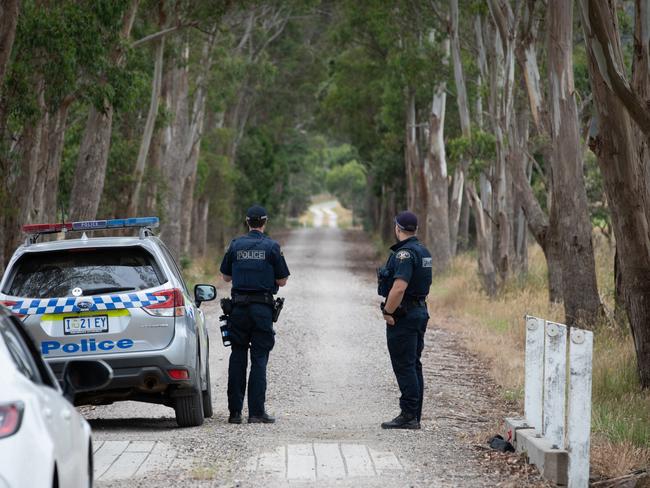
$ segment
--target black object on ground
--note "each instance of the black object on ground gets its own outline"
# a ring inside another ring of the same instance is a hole
[[[509,442],[505,440],[501,435],[497,435],[489,439],[488,443],[491,448],[497,450],[501,452],[515,452],[514,446]]]

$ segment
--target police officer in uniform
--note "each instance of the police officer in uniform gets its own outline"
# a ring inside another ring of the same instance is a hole
[[[246,216],[249,233],[232,241],[222,261],[220,270],[226,282],[232,282],[232,312],[230,316],[230,334],[232,349],[229,364],[228,393],[229,423],[242,424],[242,412],[244,396],[246,391],[246,375],[248,363],[248,354],[250,349],[251,368],[248,380],[248,423],[272,423],[276,420],[265,411],[266,371],[269,355],[275,343],[273,325],[273,297],[281,286],[285,286],[290,274],[279,244],[264,234],[267,218],[266,209],[257,205],[248,209]]]
[[[426,301],[432,281],[432,260],[430,252],[416,238],[417,224],[417,216],[411,212],[406,211],[399,213],[395,219],[395,232],[398,242],[391,247],[391,253],[385,266],[378,270],[379,294],[386,299],[382,304],[382,311],[386,324],[387,343],[392,365],[401,393],[400,403],[401,413],[393,420],[380,424],[385,429],[420,429],[424,385],[421,360],[427,323],[429,318]]]

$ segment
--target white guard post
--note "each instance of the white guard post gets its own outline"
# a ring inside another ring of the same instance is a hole
[[[567,326],[527,315],[526,320],[525,378],[525,418],[506,419],[507,430],[518,452],[526,452],[531,463],[536,465],[545,477],[560,485],[567,485],[571,488],[588,488],[591,414],[591,399],[593,332],[574,328],[570,330]]]

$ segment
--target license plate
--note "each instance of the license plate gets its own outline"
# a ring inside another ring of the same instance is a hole
[[[79,317],[72,317],[64,318],[64,335],[71,335],[101,333],[108,332],[108,315],[97,315],[99,316]]]

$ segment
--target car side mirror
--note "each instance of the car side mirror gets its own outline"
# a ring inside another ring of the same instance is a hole
[[[202,302],[215,300],[217,296],[217,292],[215,286],[207,284],[197,284],[194,289],[195,303],[198,308]]]
[[[82,393],[99,390],[107,386],[113,378],[113,370],[107,363],[101,360],[74,360],[66,363],[63,373],[63,392],[65,397],[72,403],[74,403],[75,397]]]

